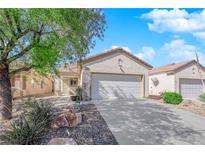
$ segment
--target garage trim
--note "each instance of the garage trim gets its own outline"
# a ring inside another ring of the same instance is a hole
[[[181,93],[180,80],[184,80],[182,79],[187,80],[202,80],[200,78],[196,78],[186,77],[179,77],[178,80],[178,87],[177,85],[178,89],[178,92]],[[204,89],[202,85],[202,92],[204,92]],[[204,78],[203,80],[205,80]]]
[[[91,76],[90,77],[91,81],[90,84],[91,82],[90,87],[90,96],[92,99],[92,82],[93,74],[100,74],[115,75],[126,75],[137,76],[141,76],[141,88],[142,86],[141,91],[141,96],[144,97],[145,95],[145,79],[143,74],[127,74],[115,73],[111,73],[97,72],[90,72]]]

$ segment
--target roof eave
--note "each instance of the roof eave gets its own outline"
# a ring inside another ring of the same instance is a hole
[[[151,73],[148,74],[150,75],[154,75],[165,74],[172,75],[170,74],[175,74],[175,71],[165,71],[161,72]]]
[[[116,49],[109,50],[103,53],[95,55],[96,56],[92,56],[87,58],[82,61],[82,64],[86,64],[92,62],[101,58],[103,58],[113,54],[117,52],[125,53],[132,58],[133,58],[133,60],[137,61],[141,64],[148,69],[152,69],[153,67],[153,66],[145,62],[137,57],[133,55],[127,51],[121,48],[114,48]]]

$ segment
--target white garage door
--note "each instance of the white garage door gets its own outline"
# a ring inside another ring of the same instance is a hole
[[[142,78],[141,76],[129,75],[121,75],[103,74],[92,74],[91,91],[91,95],[92,99],[96,99],[100,100],[105,99],[133,99],[137,98],[142,97]]]
[[[183,97],[188,98],[196,98],[200,95],[202,94],[203,88],[201,81],[202,80],[192,79],[180,79],[180,91]]]

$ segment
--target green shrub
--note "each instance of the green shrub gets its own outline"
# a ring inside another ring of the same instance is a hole
[[[205,93],[204,93],[200,95],[199,98],[201,101],[205,102]]]
[[[80,87],[78,87],[75,92],[76,98],[76,103],[80,103],[80,102],[82,99],[82,88]]]
[[[21,117],[12,124],[10,129],[6,130],[1,136],[1,140],[6,144],[18,144],[22,145],[39,144],[40,140],[47,134],[49,127],[53,118],[53,116],[51,113],[51,107],[41,102],[32,101],[28,101],[30,102],[27,102],[25,106],[24,105],[25,112]]]
[[[51,112],[51,106],[45,102],[38,102],[34,100],[35,101],[30,101],[24,104],[26,105],[24,107],[26,111],[25,113],[29,118],[31,121],[36,122],[41,122],[41,121],[45,123],[48,128],[53,118],[53,116]]]
[[[178,93],[174,92],[165,92],[161,94],[161,96],[166,103],[173,104],[180,104],[181,103],[183,99],[182,100],[182,95]]]

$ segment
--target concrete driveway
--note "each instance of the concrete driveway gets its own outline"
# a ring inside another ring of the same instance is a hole
[[[121,101],[117,100],[115,101],[94,101],[98,109],[108,125],[113,134],[116,138],[119,144],[182,144],[205,144],[205,118],[189,112],[179,109],[174,108],[167,105],[162,105],[152,101],[148,100],[127,100]]]

